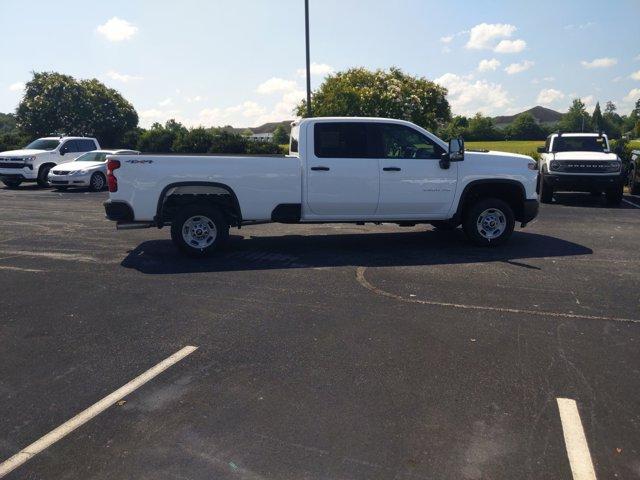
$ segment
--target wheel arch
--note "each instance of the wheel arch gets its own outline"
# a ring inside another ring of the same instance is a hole
[[[176,208],[187,205],[202,202],[223,207],[224,212],[230,225],[239,226],[242,222],[242,214],[237,195],[231,187],[223,183],[200,181],[173,182],[165,186],[159,195],[154,223],[160,228],[170,220]]]
[[[457,210],[454,217],[461,222],[466,206],[472,201],[487,198],[498,198],[505,201],[513,210],[515,219],[520,221],[524,214],[524,203],[526,199],[526,191],[524,185],[517,180],[511,179],[478,179],[470,182],[465,186],[459,200]]]

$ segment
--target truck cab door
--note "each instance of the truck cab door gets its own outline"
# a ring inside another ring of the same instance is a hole
[[[58,164],[65,163],[75,160],[81,153],[75,140],[66,140],[59,148],[59,153],[57,161]]]
[[[370,152],[369,131],[365,122],[324,122],[320,121],[315,123],[307,134],[306,187],[306,202],[311,214],[326,217],[371,216],[375,214],[378,205],[379,189],[379,160]]]
[[[410,126],[390,123],[374,124],[377,131],[376,137],[379,141],[381,154],[380,165],[380,198],[377,214],[390,218],[414,217],[437,218],[448,213],[454,200],[458,178],[458,162],[451,162],[447,169],[439,164],[444,150],[440,144]]]

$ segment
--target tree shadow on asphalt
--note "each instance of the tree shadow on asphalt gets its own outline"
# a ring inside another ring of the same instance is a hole
[[[607,205],[604,194],[597,196],[593,196],[589,193],[563,192],[554,193],[554,199],[553,204],[558,205],[574,207],[594,208],[605,209],[634,209],[634,207],[623,202],[623,203],[617,206]],[[624,198],[633,202],[638,203],[638,200],[625,194]]]
[[[589,255],[593,253],[591,249],[575,243],[545,235],[521,232],[516,232],[507,244],[494,248],[486,248],[471,246],[460,229],[447,232],[433,230],[385,233],[311,234],[301,235],[232,237],[225,249],[208,258],[196,259],[185,257],[175,248],[170,240],[156,240],[144,242],[128,254],[120,265],[147,274],[165,274],[307,268],[353,266],[377,267],[400,266],[420,266],[488,262],[505,262],[525,268],[538,268],[519,261],[533,258]]]

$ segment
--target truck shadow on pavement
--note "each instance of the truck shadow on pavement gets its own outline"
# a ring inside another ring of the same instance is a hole
[[[589,255],[593,253],[591,249],[575,243],[545,235],[516,232],[506,245],[494,248],[483,248],[470,245],[466,240],[462,231],[459,229],[450,233],[430,230],[422,231],[383,233],[310,234],[302,235],[231,237],[228,245],[223,250],[208,258],[196,259],[185,257],[175,248],[170,240],[156,240],[144,242],[128,254],[120,265],[147,274],[172,274],[196,272],[213,272],[354,266],[374,267],[437,265],[485,262],[505,262],[525,268],[538,269],[521,261],[532,258]]]
[[[609,209],[633,209],[636,208],[623,202],[622,204],[615,206],[607,204],[605,198],[604,194],[597,196],[593,196],[588,193],[559,192],[554,194],[554,199],[553,204],[558,205],[574,207]],[[639,202],[625,194],[624,198],[632,201]]]

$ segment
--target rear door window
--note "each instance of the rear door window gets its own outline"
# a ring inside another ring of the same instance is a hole
[[[314,125],[314,146],[315,156],[319,158],[373,158],[369,147],[367,127],[366,123],[348,122],[321,122]]]

